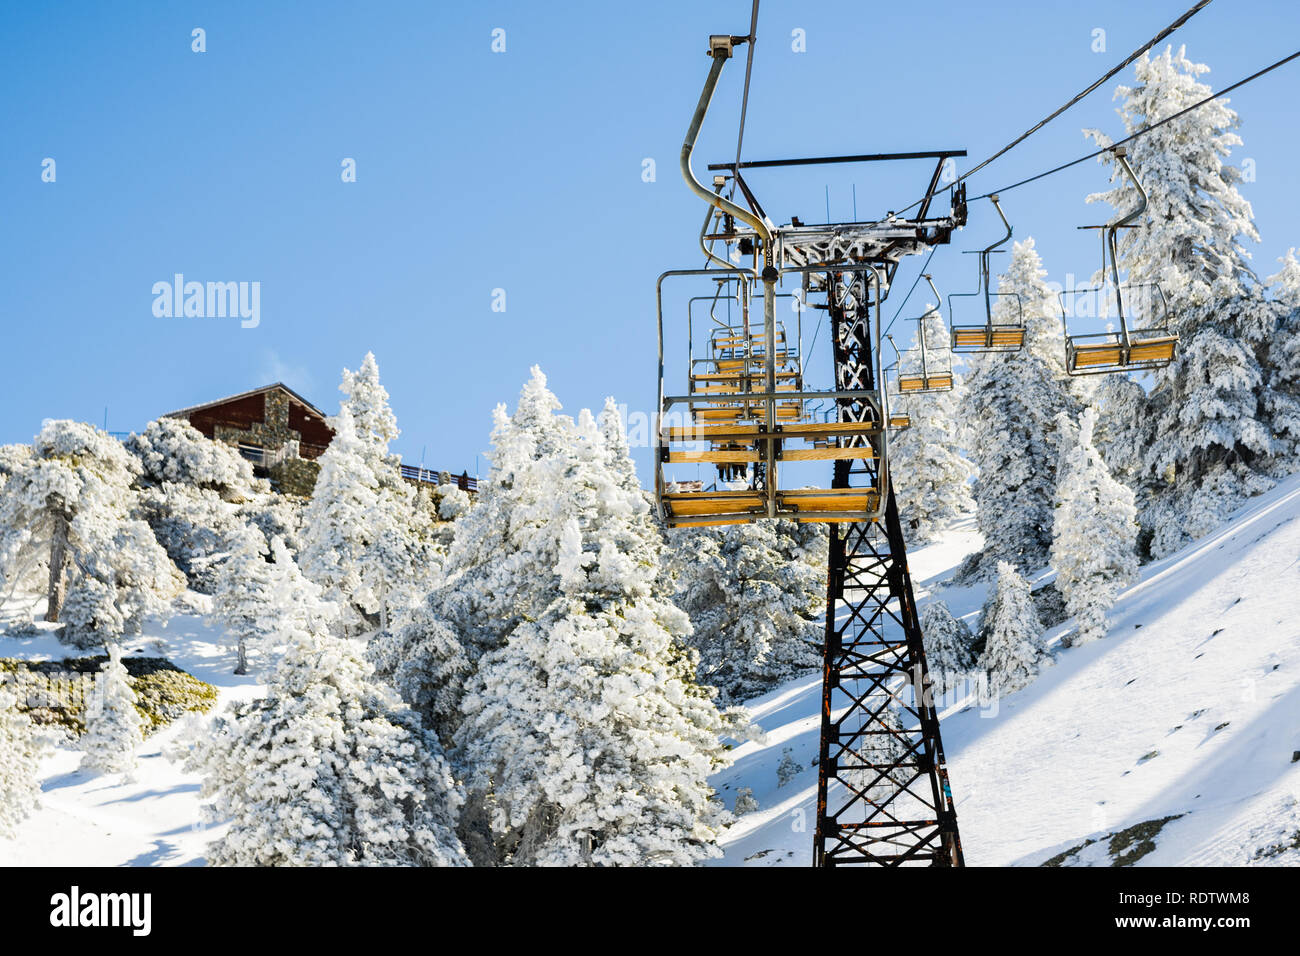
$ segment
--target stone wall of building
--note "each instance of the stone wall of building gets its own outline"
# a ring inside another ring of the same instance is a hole
[[[268,474],[275,487],[280,493],[310,498],[321,467],[317,462],[300,458],[287,458],[268,469]]]

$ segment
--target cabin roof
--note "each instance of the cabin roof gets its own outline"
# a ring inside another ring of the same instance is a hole
[[[184,408],[168,413],[162,417],[186,417],[194,413],[223,405],[279,389],[289,394],[293,399],[318,416],[323,420],[327,418],[326,414],[299,394],[281,382],[278,382],[216,400]]]

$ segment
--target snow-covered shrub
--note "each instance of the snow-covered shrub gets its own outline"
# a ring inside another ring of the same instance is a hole
[[[255,508],[273,496],[267,483],[254,478],[251,464],[227,444],[210,440],[184,420],[164,417],[149,424],[142,433],[130,436],[126,447],[140,461],[142,472],[136,482],[140,493],[139,513],[149,524],[168,555],[185,574],[192,589],[211,594],[215,585],[211,569],[227,538],[245,524],[244,508]]]
[[[1011,693],[1028,685],[1051,659],[1042,641],[1042,630],[1032,598],[1029,584],[1008,561],[998,562],[996,582],[982,615],[980,637],[983,651],[979,664],[988,677],[988,692],[994,698]]]
[[[522,865],[687,865],[717,854],[716,837],[726,817],[714,802],[707,777],[728,762],[720,737],[730,729],[706,690],[694,683],[694,657],[682,643],[691,628],[686,615],[659,594],[661,538],[635,473],[612,399],[598,423],[585,410],[577,421],[557,415],[558,403],[536,367],[512,419],[498,408],[490,472],[474,508],[459,520],[451,557],[454,578],[444,587],[460,593],[449,603],[467,624],[449,620],[458,633],[472,632],[478,668],[467,686],[456,743],[469,771],[467,786],[484,793],[497,860]]]
[[[177,418],[162,418],[149,423],[143,432],[131,435],[126,444],[127,449],[139,459],[142,471],[140,478],[142,483],[154,485],[171,484],[215,491],[229,498],[246,497],[262,490],[253,473],[252,464],[229,445],[209,439],[188,422]]]
[[[975,665],[974,638],[965,622],[955,617],[944,601],[931,601],[921,607],[919,616],[925,649],[927,666],[935,694],[942,696],[968,678]]]
[[[120,645],[110,644],[107,649],[108,657],[96,678],[92,698],[86,710],[87,730],[80,743],[84,756],[79,767],[92,773],[129,775],[136,768],[136,750],[143,737],[144,719],[136,708],[136,696],[127,671],[123,664]]]
[[[826,542],[824,530],[818,525],[779,520],[718,528],[680,529],[669,532],[668,569],[676,590],[674,602],[690,616],[693,632],[686,640],[699,653],[698,681],[718,689],[720,702],[731,704],[748,699],[800,674],[816,670],[821,666],[822,612],[825,606]]]
[[[197,741],[186,762],[186,769],[203,774],[203,796],[210,799],[213,818],[230,821],[227,830],[208,847],[207,862],[216,866],[464,865],[468,862],[454,830],[462,797],[435,736],[421,727],[418,717],[387,688],[371,680],[371,669],[351,640],[297,628],[292,632],[286,653],[272,674],[266,698],[234,704],[216,720],[209,739]]]
[[[783,748],[782,757],[777,767],[778,788],[783,786],[795,779],[802,769],[798,762],[794,759],[792,748]]]
[[[16,697],[0,684],[0,836],[11,838],[16,835],[18,825],[39,805],[41,790],[39,779],[40,760],[47,748],[45,738],[25,714],[18,710]]]
[[[760,808],[758,802],[753,795],[752,788],[748,787],[739,787],[737,791],[733,812],[736,817],[755,812]]]
[[[1121,590],[1134,580],[1137,572],[1136,542],[1137,526],[1133,492],[1112,478],[1092,442],[1097,413],[1089,407],[1082,415],[1077,430],[1067,421],[1061,421],[1062,433],[1069,436],[1061,460],[1053,534],[1052,563],[1057,572],[1056,586],[1063,596],[1068,613],[1076,619],[1076,631],[1071,637],[1071,644],[1086,643],[1106,635],[1106,616]]]

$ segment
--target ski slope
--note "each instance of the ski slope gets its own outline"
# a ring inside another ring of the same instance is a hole
[[[1064,853],[1063,865],[1111,865],[1111,836],[1148,821],[1174,817],[1153,838],[1155,847],[1135,865],[1195,866],[1300,863],[1300,707],[1300,499],[1300,476],[1249,503],[1223,528],[1148,568],[1114,607],[1108,638],[1073,650],[1058,647],[1069,621],[1047,632],[1057,659],[1031,686],[1002,700],[995,714],[965,700],[941,713],[943,737],[968,865],[1037,865]],[[730,808],[738,787],[751,787],[760,809],[742,817],[725,838],[725,865],[807,865],[812,857],[821,677],[813,676],[790,683],[750,703],[756,721],[767,733],[767,743],[740,745],[735,765],[714,777]],[[911,560],[920,602],[938,596],[972,624],[982,598],[978,588],[945,588],[942,582],[974,543],[964,527],[937,545],[919,550]],[[804,770],[778,788],[776,768],[786,747]]]
[[[944,711],[942,728],[967,862],[972,865],[1036,865],[1079,846],[1066,864],[1110,864],[1108,836],[1142,822],[1173,816],[1138,865],[1300,864],[1300,774],[1300,666],[1300,481],[1299,476],[1255,500],[1219,531],[1142,572],[1141,581],[1120,597],[1108,638],[1078,649],[1055,649],[1057,660],[1032,686],[1001,701],[995,714],[965,700]],[[198,780],[161,755],[181,730],[174,724],[145,742],[134,782],[79,773],[79,752],[62,747],[45,761],[43,807],[24,823],[16,840],[0,840],[0,865],[203,865],[203,848],[216,832],[201,822]],[[739,787],[751,787],[760,809],[741,817],[724,838],[723,865],[807,865],[811,858],[821,677],[815,675],[791,682],[749,704],[767,740],[738,746],[735,765],[713,779],[730,808]],[[219,707],[260,692],[255,678],[232,676],[233,658],[198,615],[180,614],[125,646],[164,656],[219,689]],[[946,585],[959,560],[980,544],[969,521],[909,558],[920,601],[942,598],[972,625],[983,599],[982,588]],[[30,638],[0,636],[0,656],[64,657],[68,650],[45,634]],[[787,747],[802,771],[779,788],[776,769]],[[1289,847],[1257,861],[1255,854],[1270,847]],[[1048,632],[1054,645],[1068,623]]]

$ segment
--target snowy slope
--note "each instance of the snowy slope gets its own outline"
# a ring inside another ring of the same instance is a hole
[[[1222,530],[1143,572],[1141,581],[1120,598],[1108,639],[1077,649],[1057,650],[1057,663],[1027,689],[1004,700],[996,715],[959,703],[941,716],[967,861],[975,865],[1037,864],[1063,851],[1144,821],[1183,814],[1164,828],[1142,865],[1245,864],[1258,848],[1289,842],[1300,829],[1300,765],[1290,758],[1300,747],[1300,516],[1299,477],[1256,500]],[[159,755],[180,730],[173,725],[145,743],[135,783],[89,777],[76,771],[79,753],[62,748],[45,762],[44,807],[25,823],[17,840],[0,840],[0,865],[201,865],[204,845],[214,834],[200,825],[198,781]],[[725,838],[725,865],[806,865],[811,857],[820,677],[796,680],[750,703],[754,718],[767,734],[766,743],[739,746],[734,766],[713,781],[731,807],[738,787],[751,787],[761,809],[741,817]],[[254,679],[231,676],[233,658],[196,616],[180,615],[126,646],[165,656],[218,688],[222,701],[251,698],[260,690]],[[969,522],[909,559],[920,600],[940,597],[972,624],[983,599],[982,588],[944,586],[959,560],[980,543]],[[52,638],[0,637],[0,656],[57,657],[66,653]],[[787,747],[803,771],[778,789],[776,769]],[[1104,839],[1076,853],[1077,862],[1109,863]],[[1300,849],[1267,858],[1274,863],[1300,863]]]
[[[77,770],[82,754],[69,747],[59,747],[44,763],[42,807],[24,822],[14,840],[0,838],[0,866],[78,866],[203,865],[203,848],[216,831],[201,822],[198,779],[162,756],[160,751],[182,731],[175,722],[149,738],[138,750],[139,767],[131,783],[115,777],[92,776]],[[219,700],[213,711],[223,709],[230,700],[255,698],[260,689],[254,677],[233,677],[234,655],[218,645],[219,635],[208,629],[199,617],[178,614],[163,627],[151,627],[146,634],[123,642],[126,651],[166,656],[179,667],[218,688]],[[48,635],[30,638],[0,636],[0,656],[34,659],[54,659],[86,653],[70,650]]]
[[[1155,837],[1156,847],[1138,865],[1238,865],[1254,861],[1257,851],[1291,845],[1300,831],[1300,732],[1300,501],[1299,476],[1255,500],[1219,531],[1143,571],[1140,581],[1120,597],[1107,639],[1077,649],[1056,649],[1057,663],[1028,688],[1003,700],[996,715],[961,703],[940,715],[966,857],[971,865],[1035,865],[1094,840],[1066,860],[1066,864],[1110,863],[1108,836],[1148,821],[1178,816]],[[761,809],[742,817],[726,840],[726,865],[806,865],[810,859],[814,808],[820,679],[812,676],[785,686],[751,703],[755,718],[770,737],[762,747],[749,742],[737,749],[737,764],[714,779],[731,807],[737,787],[751,787]],[[960,615],[976,611],[982,597],[975,588],[944,590],[935,586],[973,542],[963,529],[936,546],[918,551],[911,562],[920,593],[932,588]],[[776,768],[786,747],[804,768],[797,778],[778,788]],[[1300,848],[1266,855],[1261,862],[1300,864]],[[1054,643],[1068,623],[1048,633]]]

